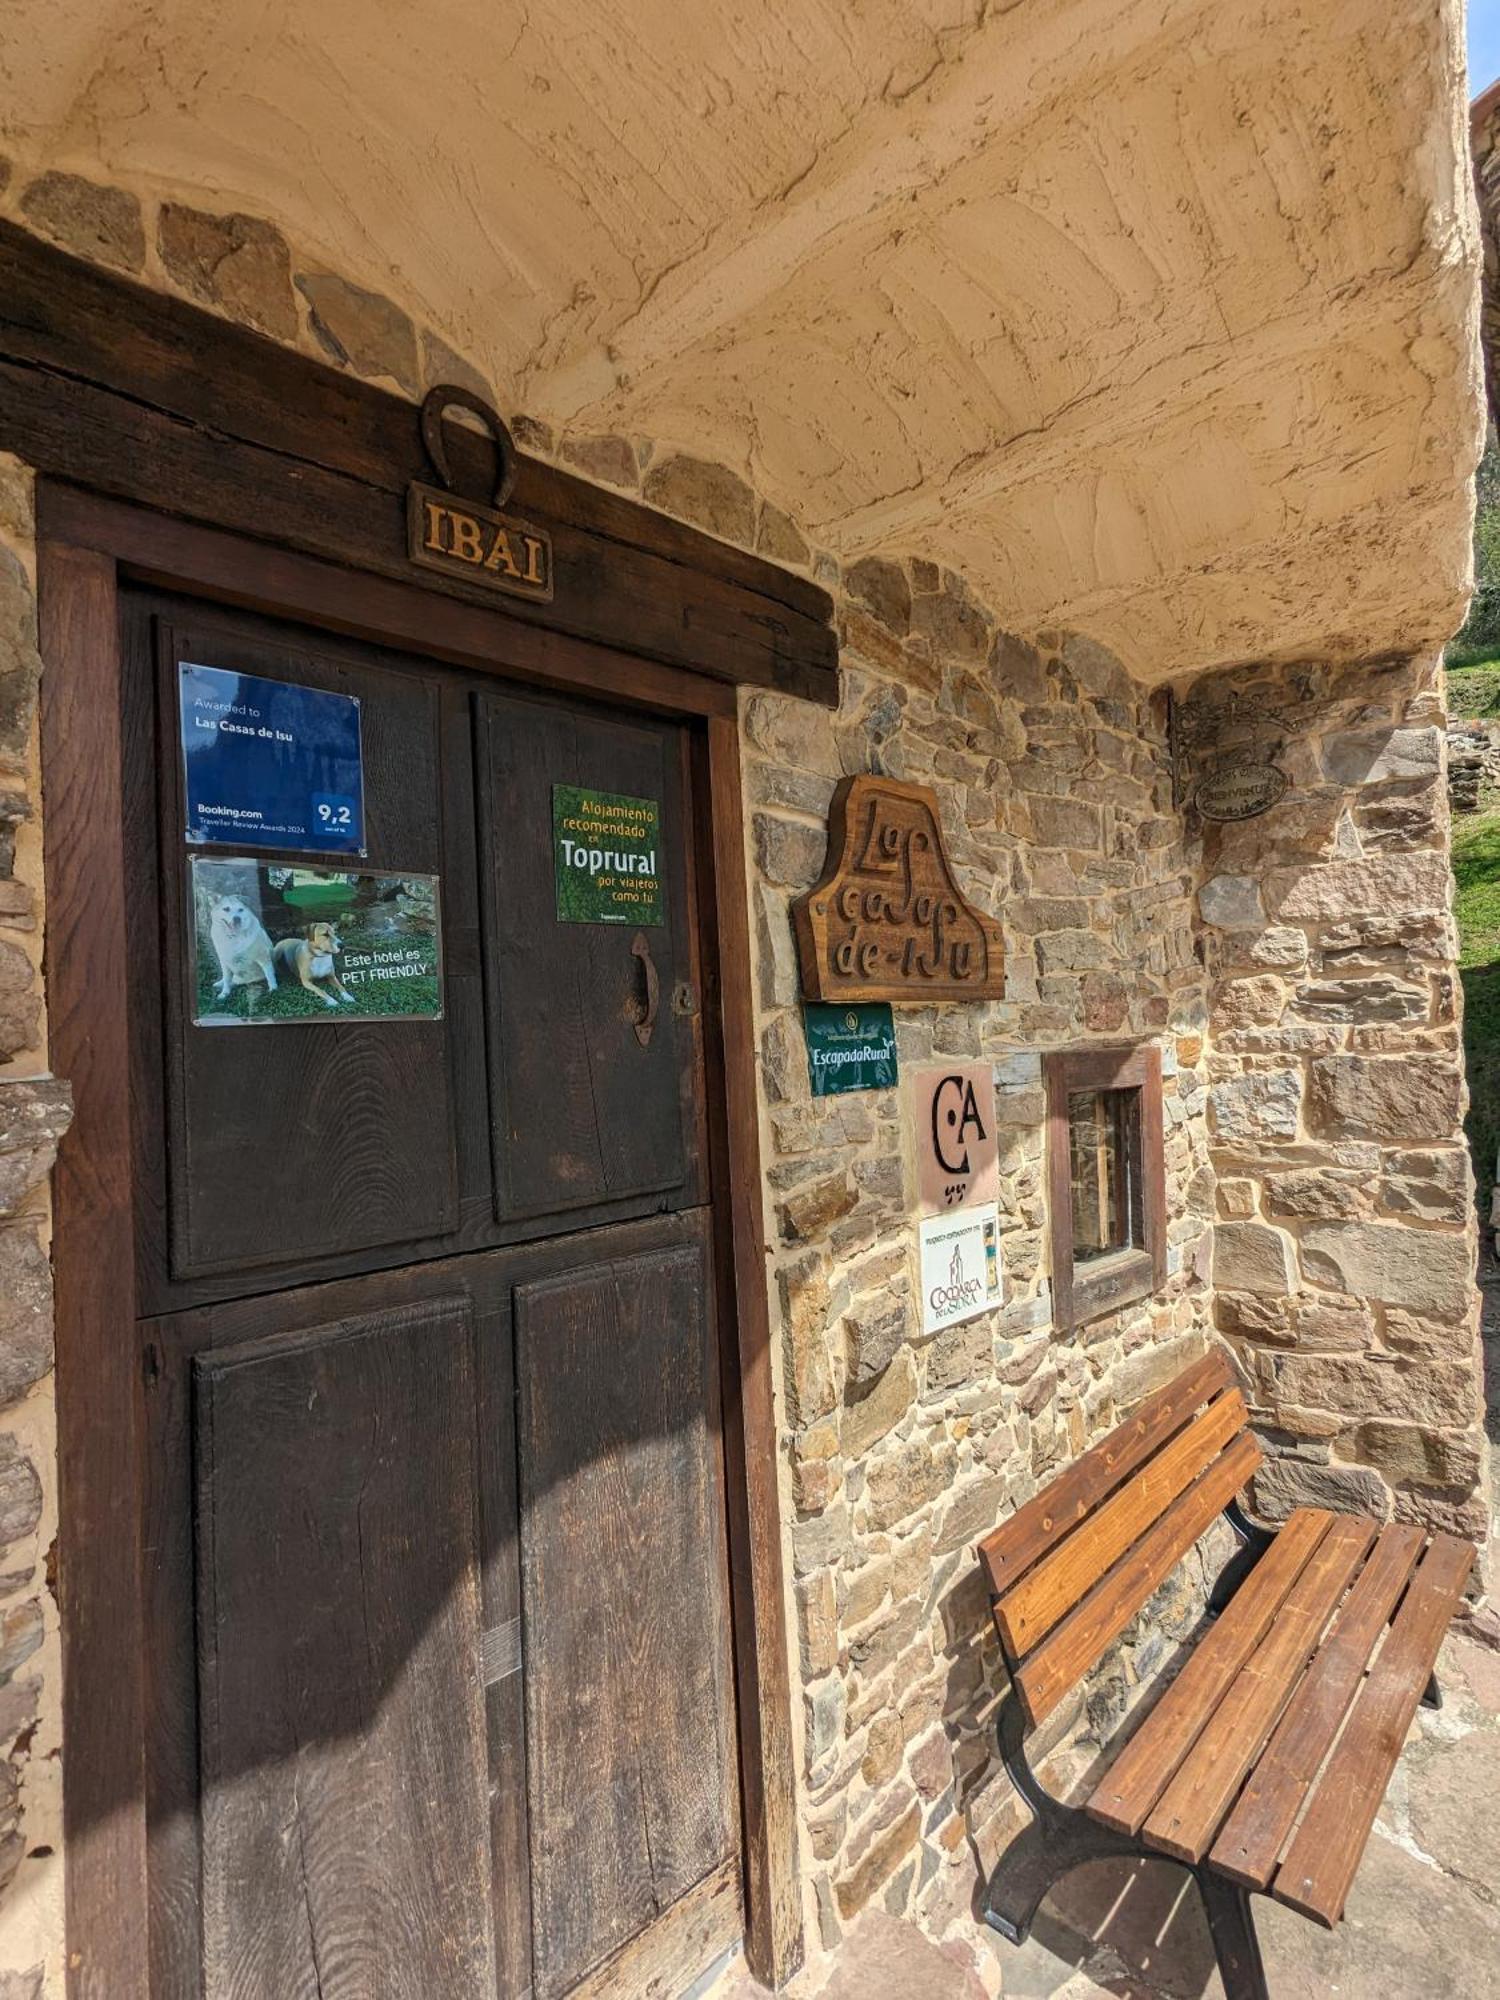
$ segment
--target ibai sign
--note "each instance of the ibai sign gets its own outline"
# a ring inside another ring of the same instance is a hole
[[[518,596],[551,602],[553,594],[552,545],[545,531],[486,506],[416,482],[408,492],[408,555],[414,563]]]
[[[503,511],[517,476],[516,452],[508,429],[493,406],[461,384],[439,384],[429,391],[420,409],[419,426],[423,443],[442,486],[415,481],[407,489],[407,554],[417,566],[515,596],[549,603],[553,597],[553,553],[548,532]],[[451,407],[463,410],[489,432],[497,459],[491,505],[472,500],[455,492],[444,415]]]

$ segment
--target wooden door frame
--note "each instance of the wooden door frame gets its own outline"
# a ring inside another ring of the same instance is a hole
[[[788,1643],[784,1600],[757,1097],[753,989],[736,688],[720,680],[512,617],[506,610],[155,512],[42,477],[37,498],[46,915],[45,976],[52,1067],[73,1085],[76,1113],[53,1179],[60,1511],[58,1553],[63,1679],[67,1969],[71,2000],[148,1995],[142,1502],[145,1486],[141,1384],[134,1340],[134,1194],[123,826],[119,584],[133,579],[567,693],[593,695],[699,723],[697,807],[706,950],[705,1009],[712,1188],[719,1228],[719,1314],[749,1965],[766,1984],[781,1986],[801,1962],[803,1948]]]

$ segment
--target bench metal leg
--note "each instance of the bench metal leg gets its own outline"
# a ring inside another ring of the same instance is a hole
[[[982,1903],[983,1921],[1013,1943],[1024,1944],[1039,1906],[1053,1885],[1070,1870],[1089,1861],[1117,1857],[1139,1858],[1141,1850],[1138,1840],[1098,1824],[1077,1808],[1067,1806],[1045,1790],[1031,1769],[1024,1750],[1025,1720],[1013,1691],[1003,1699],[997,1721],[998,1750],[1011,1780],[1033,1814],[1033,1821],[999,1859],[986,1887]]]
[[[1207,1609],[1210,1616],[1218,1616],[1275,1540],[1274,1533],[1249,1517],[1237,1500],[1231,1500],[1223,1511],[1237,1539],[1238,1545],[1218,1575],[1208,1597]]]
[[[1207,1917],[1226,2000],[1270,2000],[1250,1903],[1250,1892],[1242,1886],[1207,1871],[1195,1870]]]

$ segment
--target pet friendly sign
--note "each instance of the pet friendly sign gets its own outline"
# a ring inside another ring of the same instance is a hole
[[[828,1003],[807,1003],[803,1010],[811,1089],[814,1097],[893,1086],[897,1079],[897,1055],[891,1004],[875,1003],[854,1007]]]
[[[194,1023],[206,1027],[312,1022],[441,1018],[442,1014],[439,893],[437,876],[276,866],[248,858],[192,858],[190,885],[194,942]]]
[[[660,871],[660,802],[558,784],[552,789],[556,916],[561,922],[653,925],[665,922]]]
[[[179,664],[179,711],[184,763],[188,842],[359,855],[364,853],[361,708],[358,698],[184,661]]]
[[[993,1204],[926,1219],[919,1224],[919,1263],[923,1332],[929,1334],[976,1317],[1002,1303],[998,1211]]]
[[[998,1200],[998,1142],[993,1071],[988,1062],[921,1069],[908,1076],[906,1091],[909,1130],[916,1159],[920,1214],[934,1214]]]

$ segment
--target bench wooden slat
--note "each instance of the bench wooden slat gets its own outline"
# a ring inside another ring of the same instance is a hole
[[[1033,1727],[1049,1715],[1063,1696],[1091,1669],[1217,1512],[1246,1485],[1261,1460],[1261,1450],[1250,1432],[1241,1432],[1227,1450],[1179,1497],[1101,1582],[1058,1624],[1013,1677],[1027,1716]]]
[[[1408,1524],[1384,1527],[1375,1547],[1211,1850],[1213,1867],[1248,1888],[1265,1890],[1299,1809],[1364,1674],[1368,1661],[1408,1580],[1426,1539],[1424,1531]]]
[[[1128,1420],[1076,1460],[982,1542],[978,1551],[991,1591],[998,1595],[1009,1591],[1034,1563],[1099,1505],[1132,1470],[1177,1432],[1199,1407],[1235,1380],[1224,1350],[1216,1348],[1143,1402]]]
[[[1237,1388],[1222,1395],[1157,1452],[996,1604],[995,1618],[1010,1658],[1021,1659],[1067,1613],[1247,1424],[1248,1416],[1243,1397]]]
[[[1228,1690],[1144,1825],[1146,1843],[1185,1862],[1197,1862],[1206,1853],[1240,1786],[1318,1644],[1325,1626],[1379,1531],[1371,1519],[1340,1516],[1324,1536],[1271,1625],[1270,1631]]]
[[[1136,1834],[1187,1754],[1227,1689],[1260,1643],[1307,1562],[1335,1519],[1323,1510],[1297,1510],[1195,1648],[1175,1680],[1167,1688],[1098,1783],[1086,1806],[1090,1816],[1117,1830]]]
[[[1353,1706],[1344,1734],[1317,1783],[1308,1810],[1274,1879],[1274,1897],[1330,1929],[1338,1920],[1391,1773],[1428,1680],[1446,1629],[1462,1596],[1475,1553],[1470,1543],[1438,1534],[1417,1569],[1385,1642]]]

